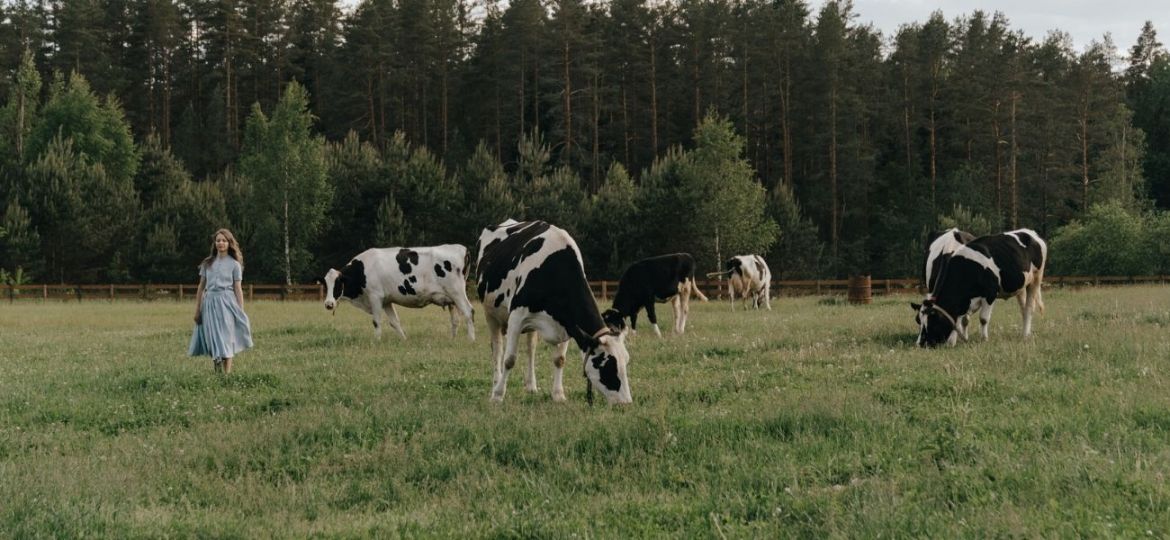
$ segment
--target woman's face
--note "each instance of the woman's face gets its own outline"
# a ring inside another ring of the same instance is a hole
[[[227,254],[229,246],[229,243],[225,235],[221,234],[217,234],[214,242],[217,253],[222,254]]]

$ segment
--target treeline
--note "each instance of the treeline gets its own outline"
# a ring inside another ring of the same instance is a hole
[[[552,0],[481,4],[470,0],[367,0],[346,14],[330,0],[161,0],[25,2],[5,2],[0,20],[0,96],[0,267],[43,281],[182,281],[209,248],[209,233],[226,223],[244,240],[251,279],[303,281],[369,246],[474,241],[480,227],[510,217],[547,218],[577,235],[592,275],[611,278],[636,257],[676,250],[695,252],[702,270],[714,270],[718,258],[746,250],[766,252],[779,277],[843,276],[847,274],[916,275],[926,232],[953,222],[979,232],[1026,226],[1055,239],[1072,222],[1083,237],[1093,224],[1117,213],[1158,224],[1170,202],[1170,59],[1148,23],[1125,60],[1107,38],[1077,53],[1067,35],[1055,32],[1038,42],[1011,28],[1005,15],[977,12],[949,20],[940,13],[886,36],[857,23],[849,1],[830,1],[816,14],[802,0],[673,2]]]

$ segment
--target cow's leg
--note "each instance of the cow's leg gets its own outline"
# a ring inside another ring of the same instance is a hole
[[[373,325],[375,329],[375,337],[380,340],[382,336],[382,322],[384,311],[384,309],[380,298],[370,298],[371,307],[370,311],[372,318]]]
[[[989,324],[993,307],[993,303],[983,300],[980,308],[979,315],[981,326],[980,332],[983,339],[985,341],[989,339]]]
[[[1028,337],[1031,333],[1031,327],[1032,315],[1036,306],[1036,300],[1039,290],[1038,284],[1035,286],[1029,284],[1022,295],[1020,304],[1023,321],[1023,336]]]
[[[551,397],[554,402],[562,402],[566,401],[565,392],[563,386],[563,367],[566,360],[566,356],[570,341],[566,341],[556,345],[556,355],[553,360],[554,369],[553,372]]]
[[[735,291],[736,287],[735,287],[733,282],[733,278],[729,278],[728,283],[728,292],[731,304],[732,310],[735,311]]]
[[[657,337],[661,337],[661,332],[657,322],[655,306],[652,296],[649,301],[645,306],[647,317],[651,323]]]
[[[389,304],[386,310],[386,319],[390,326],[399,334],[401,338],[405,339],[406,336],[403,330],[394,304]]]
[[[507,378],[515,363],[520,336],[522,332],[523,321],[525,314],[521,311],[512,311],[509,317],[504,338],[504,350],[501,356],[501,361],[497,363],[497,377],[491,397],[492,401],[499,402],[503,400],[506,392]]]
[[[473,318],[474,314],[474,309],[471,303],[465,298],[457,297],[455,306],[462,315],[466,322],[467,330],[468,340],[475,341],[475,330]]]
[[[675,324],[674,326],[676,334],[684,334],[689,310],[690,287],[683,291],[672,300],[675,310]]]
[[[533,331],[528,334],[528,360],[527,369],[525,375],[525,387],[527,392],[531,393],[535,393],[539,391],[537,383],[535,371],[536,353],[538,345],[539,336],[537,332]]]
[[[487,316],[487,322],[492,354],[491,360],[493,376],[492,380],[493,384],[493,388],[498,383],[501,372],[499,368],[502,362],[503,346],[503,331],[493,318]]]
[[[458,325],[458,321],[456,317],[456,311],[454,305],[449,305],[444,308],[448,311],[449,317],[451,338],[455,338],[457,334]]]
[[[765,306],[767,310],[771,311],[770,300],[770,282],[765,282],[762,290],[763,300]]]

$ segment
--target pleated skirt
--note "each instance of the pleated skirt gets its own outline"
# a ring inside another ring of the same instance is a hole
[[[202,302],[202,323],[195,325],[188,350],[189,356],[210,356],[218,358],[233,358],[238,353],[253,346],[249,319],[236,301],[233,290],[205,291]]]

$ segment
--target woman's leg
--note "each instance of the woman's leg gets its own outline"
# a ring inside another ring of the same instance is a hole
[[[213,368],[214,372],[218,373],[222,371],[222,360],[217,357],[213,357]]]
[[[223,359],[222,367],[224,374],[230,374],[232,367],[232,358],[228,357]]]

